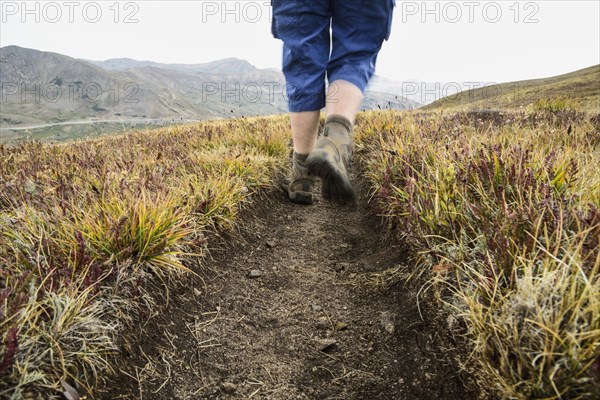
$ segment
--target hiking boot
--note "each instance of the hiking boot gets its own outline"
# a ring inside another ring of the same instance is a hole
[[[332,115],[327,117],[322,134],[317,142],[316,147],[309,155],[306,161],[309,174],[321,177],[322,194],[324,198],[341,201],[353,201],[355,197],[354,191],[349,177],[351,165],[351,149],[352,141],[351,137],[352,125],[348,119],[338,115]]]
[[[290,201],[297,204],[313,204],[313,196],[314,178],[308,171],[307,167],[300,161],[294,158],[292,161],[292,169],[291,176],[287,178],[283,185],[284,190],[287,191]]]

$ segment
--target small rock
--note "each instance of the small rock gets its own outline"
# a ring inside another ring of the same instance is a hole
[[[348,328],[348,324],[344,322],[337,322],[335,326],[336,331],[340,331],[344,330]]]
[[[318,312],[322,310],[322,307],[316,304],[312,304],[311,307],[313,311]]]
[[[323,352],[327,353],[331,351],[335,348],[337,342],[336,340],[331,338],[326,338],[328,339],[316,339],[314,340],[315,346],[316,349]]]
[[[347,263],[334,263],[333,265],[333,269],[337,272],[342,272],[348,268],[349,264]]]
[[[194,293],[196,297],[197,295],[197,297],[201,296],[201,291],[196,288],[194,288]]]
[[[266,245],[268,249],[274,248],[276,244],[275,241],[271,240],[267,241],[266,240]]]
[[[317,319],[316,326],[319,329],[326,329],[330,327],[330,323],[327,317],[323,316]]]
[[[387,333],[391,334],[395,331],[395,326],[392,320],[392,318],[391,313],[386,311],[387,312],[381,312],[380,315],[380,322],[382,327]]]
[[[222,384],[222,388],[224,392],[229,393],[234,393],[237,389],[237,385],[233,384],[235,383],[228,382],[226,382]]]
[[[62,385],[65,390],[63,393],[66,399],[69,400],[78,400],[80,399],[80,395],[75,387],[71,386],[70,384],[63,380],[61,380]]]
[[[263,275],[262,271],[255,269],[254,269],[250,271],[247,276],[251,279],[255,279],[260,277]]]

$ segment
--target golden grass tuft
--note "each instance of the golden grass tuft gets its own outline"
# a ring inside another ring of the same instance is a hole
[[[136,305],[157,307],[145,292],[145,282],[156,280],[162,282],[189,269],[189,263],[202,256],[205,243],[205,231],[231,229],[241,204],[258,191],[272,186],[289,154],[289,120],[283,117],[216,121],[147,131],[137,131],[114,137],[56,145],[29,142],[13,148],[0,147],[0,397],[13,399],[40,394],[45,398],[63,398],[63,383],[77,388],[84,394],[93,387],[99,375],[110,373],[112,356],[117,352],[116,337],[136,314]]]
[[[534,113],[494,112],[441,114],[411,113],[367,113],[360,118],[358,151],[372,188],[372,199],[387,223],[388,231],[413,248],[412,276],[430,277],[447,311],[459,325],[470,347],[468,369],[478,377],[482,389],[502,398],[529,399],[594,399],[600,397],[600,281],[598,273],[600,261],[600,150],[599,117],[568,110],[558,110],[542,110]]]

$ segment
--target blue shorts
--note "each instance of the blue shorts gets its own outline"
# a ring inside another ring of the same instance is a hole
[[[376,59],[383,42],[389,38],[395,0],[272,0],[273,13],[272,30],[274,37],[283,40],[283,70],[286,80],[286,88],[290,112],[296,112],[321,110],[325,105],[325,81],[345,80],[355,85],[363,92],[375,70]]]

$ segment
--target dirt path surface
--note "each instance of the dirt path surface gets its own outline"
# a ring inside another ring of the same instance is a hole
[[[457,368],[449,359],[440,330],[424,310],[424,320],[420,315],[414,290],[396,286],[382,292],[356,283],[357,279],[397,265],[403,260],[402,252],[382,240],[377,218],[369,210],[364,189],[358,184],[359,200],[357,205],[339,206],[320,199],[312,206],[291,205],[280,192],[258,200],[259,205],[244,215],[239,238],[225,238],[207,261],[206,287],[183,288],[171,294],[172,300],[164,313],[153,318],[140,331],[140,341],[124,364],[123,372],[103,398],[158,399],[465,399],[475,398],[465,389]]]

